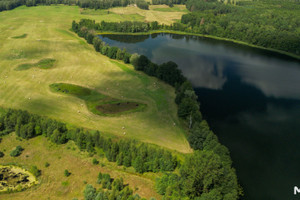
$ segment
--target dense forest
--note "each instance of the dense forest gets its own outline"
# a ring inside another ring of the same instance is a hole
[[[242,41],[252,44],[264,47],[276,49],[300,55],[300,14],[299,16],[300,6],[299,2],[287,1],[273,1],[267,0],[251,2],[245,1],[238,1],[236,6],[229,4],[221,3],[215,0],[211,1],[195,0],[187,0],[186,7],[192,12],[182,16],[181,22],[187,26],[183,31],[210,35]]]

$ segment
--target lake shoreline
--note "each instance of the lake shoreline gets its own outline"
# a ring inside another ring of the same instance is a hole
[[[291,53],[275,49],[271,48],[268,48],[251,44],[246,42],[236,40],[232,39],[219,37],[210,35],[199,34],[193,33],[184,32],[180,31],[166,30],[154,30],[156,31],[143,32],[135,33],[121,32],[105,31],[103,32],[99,31],[95,32],[99,35],[149,35],[163,33],[176,34],[180,35],[197,36],[205,38],[213,39],[223,41],[231,42],[233,43],[251,47],[269,51],[277,53],[290,57],[299,61],[300,61],[300,55],[298,55]]]

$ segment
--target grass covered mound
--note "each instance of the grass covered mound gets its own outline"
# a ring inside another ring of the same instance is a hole
[[[14,39],[22,39],[27,37],[27,34],[22,34],[22,35],[11,37]]]
[[[13,166],[4,166],[0,165],[0,193],[5,192],[21,191],[26,189],[38,183],[35,176],[29,172],[19,167]]]
[[[55,63],[56,60],[51,58],[44,58],[46,59],[41,59],[39,62],[35,63],[27,63],[19,65],[15,70],[20,71],[29,69],[33,67],[36,67],[42,69],[49,69],[53,67]]]
[[[80,86],[71,84],[63,83],[55,83],[50,85],[50,88],[52,92],[57,92],[75,96],[85,101],[86,104],[88,109],[93,113],[99,115],[107,115],[122,114],[129,113],[142,110],[146,107],[146,105],[141,103],[133,102],[126,101],[113,98],[110,97],[102,94],[94,90]]]

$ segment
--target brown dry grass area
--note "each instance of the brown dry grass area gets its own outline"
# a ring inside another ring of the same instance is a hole
[[[186,13],[184,11],[174,12],[165,12],[153,10],[151,6],[150,9],[151,10],[146,10],[140,9],[136,7],[132,6],[127,6],[129,7],[118,7],[110,9],[109,10],[114,13],[121,15],[124,15],[137,14],[145,17],[145,21],[149,22],[153,21],[157,21],[162,24],[168,24],[168,25],[173,23],[177,20],[180,20],[182,15]],[[153,8],[161,8],[159,7],[153,6]]]
[[[100,185],[96,184],[97,178],[99,172],[110,174],[112,178],[123,178],[125,183],[129,185],[132,189],[137,188],[139,189],[135,192],[141,196],[147,198],[154,197],[160,200],[160,196],[155,192],[154,187],[153,175],[139,175],[134,173],[133,169],[129,168],[124,171],[122,167],[118,167],[113,163],[109,163],[105,158],[96,158],[106,166],[94,165],[92,163],[92,158],[88,157],[87,153],[81,152],[77,149],[73,142],[70,142],[64,145],[55,145],[48,141],[45,137],[41,136],[29,140],[17,141],[15,134],[11,134],[4,137],[0,145],[0,151],[5,151],[5,156],[0,160],[0,164],[15,163],[22,165],[25,168],[30,168],[31,165],[35,165],[42,170],[42,174],[39,178],[40,184],[22,192],[7,194],[0,194],[0,200],[39,200],[70,199],[74,198],[83,199],[83,191],[85,187],[84,180],[89,184],[95,185],[93,186],[99,189]],[[10,151],[18,145],[20,145],[25,149],[19,157],[14,158],[9,156]],[[68,178],[64,176],[64,169],[70,170],[71,174]],[[46,162],[51,163],[48,168],[44,167]],[[63,186],[62,182],[68,182],[67,186]],[[153,177],[152,181],[149,177]]]

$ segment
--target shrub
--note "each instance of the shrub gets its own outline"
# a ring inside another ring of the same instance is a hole
[[[45,167],[49,167],[50,165],[47,161],[45,164]]]
[[[21,146],[17,146],[12,152],[11,150],[10,156],[13,157],[19,157],[17,156],[21,155],[22,151],[24,150]]]
[[[67,178],[68,177],[72,174],[66,169],[65,169],[64,174]]]
[[[4,157],[4,153],[0,151],[0,158]]]
[[[92,163],[95,165],[99,164],[99,161],[95,158],[93,158]]]
[[[37,166],[33,165],[35,166],[31,166],[30,171],[33,175],[37,177],[41,175],[41,170],[38,169]]]

